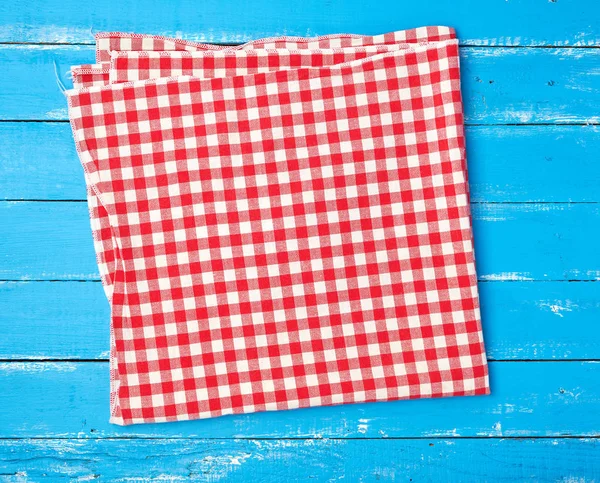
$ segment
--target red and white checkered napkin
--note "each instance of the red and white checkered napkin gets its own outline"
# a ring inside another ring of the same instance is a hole
[[[101,234],[111,241],[112,326],[114,333],[112,422],[123,424],[204,418],[228,414],[356,402],[489,393],[487,368],[481,332],[465,166],[457,41],[443,40],[362,53],[313,67],[312,61],[324,53],[317,50],[309,67],[281,66],[291,54],[269,45],[263,52],[275,70],[239,75],[237,60],[221,76],[205,79],[186,75],[68,91],[70,119],[91,195],[106,214]],[[253,54],[219,57],[213,52],[205,56],[192,54],[190,68],[207,70],[206,59],[244,59],[245,71]],[[186,54],[164,55],[160,59],[187,59]]]

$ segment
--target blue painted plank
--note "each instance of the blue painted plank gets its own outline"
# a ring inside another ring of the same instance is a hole
[[[567,201],[580,202],[600,201],[600,166],[596,153],[600,152],[600,128],[596,126],[472,126],[466,128],[469,181],[472,201],[481,202],[563,202]]]
[[[341,478],[351,482],[424,481],[449,481],[480,482],[484,481],[591,482],[600,478],[600,442],[595,439],[504,439],[450,440],[446,439],[404,440],[291,440],[284,441],[246,440],[182,440],[174,439],[142,440],[45,440],[0,441],[0,480],[4,482],[38,481],[42,479],[81,481],[95,480],[148,482],[153,481],[197,481],[253,483],[284,481],[336,481]]]
[[[537,123],[598,123],[600,119],[597,109],[588,103],[600,95],[600,49],[506,49],[464,48],[461,57],[461,80],[466,123],[474,123],[503,122],[520,124]]]
[[[471,44],[536,45],[594,44],[600,41],[600,27],[593,20],[598,18],[598,6],[594,0],[580,0],[576,2],[523,0],[519,1],[489,0],[480,5],[467,0],[446,1],[442,0],[399,4],[391,0],[380,0],[376,2],[362,2],[358,0],[306,0],[300,3],[281,0],[261,1],[257,2],[205,0],[200,4],[192,0],[181,0],[175,3],[147,2],[142,6],[134,2],[120,2],[116,0],[80,3],[75,0],[50,0],[44,2],[43,9],[36,2],[0,3],[0,41],[19,42],[91,42],[91,31],[111,30],[140,31],[166,35],[178,35],[210,42],[240,42],[259,37],[277,35],[313,35],[340,32],[351,32],[372,34],[425,25],[445,24],[456,27],[463,42]]]
[[[0,238],[3,247],[0,253],[0,279],[34,279],[55,280],[60,279],[95,280],[99,278],[93,247],[87,204],[79,202],[71,203],[7,202],[1,202],[0,207]]]
[[[600,49],[492,48],[465,47],[461,49],[462,81],[466,122],[479,124],[528,123],[598,123],[600,119],[596,107],[600,102]],[[67,118],[66,102],[56,83],[55,62],[60,73],[66,72],[71,64],[90,63],[94,55],[92,46],[0,45],[0,63],[3,67],[3,75],[0,79],[0,120],[63,120]]]
[[[0,438],[53,437],[143,437],[244,438],[302,438],[307,437],[330,438],[461,437],[508,436],[514,437],[567,436],[600,436],[600,362],[490,362],[491,396],[444,398],[337,406],[231,416],[197,421],[122,427],[109,424],[108,363],[89,362],[83,363],[64,362],[60,363],[0,363]]]
[[[101,284],[97,282],[0,282],[0,359],[39,359],[44,358],[67,359],[108,359],[109,351],[109,330],[110,308]]]
[[[473,204],[474,233],[478,275],[483,280],[600,280],[600,255],[596,241],[600,236],[600,204],[521,204]],[[62,279],[94,280],[98,278],[86,204],[81,202],[0,202],[0,238],[2,245],[0,256],[0,279],[17,280],[33,279],[50,280]]]
[[[479,285],[484,335],[487,353],[490,358],[499,360],[522,359],[600,359],[600,339],[599,335],[600,307],[600,282],[480,282]]]
[[[600,359],[600,338],[589,335],[597,333],[600,316],[600,283],[536,282],[481,282],[479,286],[481,296],[482,314],[487,354],[493,360],[538,359]],[[0,282],[0,359],[108,359],[109,307],[100,283],[94,282]]]
[[[596,204],[484,204],[474,205],[472,210],[477,269],[480,279],[487,280],[600,280],[600,253],[597,249],[596,239],[600,234],[595,231],[600,229],[600,224],[596,224],[596,220],[600,220],[600,205]]]
[[[47,122],[41,123],[5,122],[0,124],[0,191],[3,199],[38,199],[60,200],[72,199],[83,200],[87,198],[82,168],[77,156],[70,125],[64,122],[59,123]]]
[[[595,154],[600,151],[600,128],[596,126],[469,126],[467,130],[467,148],[471,197],[474,202],[521,202],[544,201],[560,202],[573,201],[579,202],[600,201],[600,165]],[[70,127],[67,123],[15,123],[0,123],[0,181],[0,195],[5,199],[83,200],[86,196],[82,172],[75,150]]]

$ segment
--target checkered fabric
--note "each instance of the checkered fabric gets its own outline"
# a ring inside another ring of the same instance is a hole
[[[113,33],[97,34],[97,58],[105,57],[104,51],[112,49],[112,54],[120,55],[117,48],[164,48],[173,45],[184,45],[189,49],[208,50],[240,50],[261,49],[265,46],[271,47],[275,45],[280,48],[279,56],[285,56],[284,48],[300,50],[310,50],[318,46],[329,49],[351,41],[358,48],[372,46],[380,48],[385,45],[390,49],[402,47],[392,42],[433,42],[441,40],[453,39],[455,34],[452,28],[435,26],[414,29],[383,34],[377,36],[331,35],[313,38],[281,37],[274,39],[261,39],[234,47],[213,46],[207,49],[208,45],[174,39],[145,35]],[[112,296],[112,274],[114,270],[114,244],[106,212],[98,203],[93,192],[87,192],[92,221],[92,228],[100,273],[104,288],[108,298]],[[73,67],[74,83],[75,88],[109,84],[111,62],[101,64]],[[243,71],[241,67],[248,68],[244,63],[238,70],[237,64],[232,65],[230,60],[226,70],[219,70],[209,73],[205,61],[193,60],[192,70],[186,72],[193,75],[194,67],[200,61],[204,77],[242,74],[258,72],[258,67]],[[126,75],[127,79],[144,79],[150,77],[150,73],[138,73],[128,65]],[[177,55],[174,50],[169,54],[162,52],[163,62],[175,62],[167,57]],[[164,77],[176,75],[173,71],[169,72],[167,68],[162,68],[160,74]],[[275,70],[280,62],[271,60],[270,70]],[[113,77],[123,77],[116,68]],[[244,62],[243,56],[235,61]],[[88,77],[78,77],[79,72]],[[133,44],[131,38],[137,39]]]
[[[445,41],[396,50],[329,67],[295,69],[209,79],[178,77],[68,91],[69,109],[75,139],[88,182],[106,212],[116,246],[112,314],[117,382],[111,421],[122,424],[204,418],[227,414],[356,402],[488,393],[489,387],[480,323],[465,165],[457,41]]]

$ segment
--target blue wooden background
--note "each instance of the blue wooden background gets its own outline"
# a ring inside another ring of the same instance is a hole
[[[262,0],[144,1],[18,0],[0,5],[0,481],[76,480],[165,481],[506,481],[520,480],[578,482],[600,481],[600,139],[600,8],[597,0],[469,0],[404,2],[400,0]],[[141,31],[213,42],[236,43],[271,35],[316,35],[339,32],[372,34],[430,24],[453,25],[460,36],[469,164],[484,328],[492,381],[492,396],[358,405],[228,417],[195,422],[122,428],[108,424],[108,310],[95,265],[86,207],[84,182],[71,137],[65,101],[55,82],[55,63],[61,76],[71,64],[91,62],[94,55],[92,32],[106,30]]]

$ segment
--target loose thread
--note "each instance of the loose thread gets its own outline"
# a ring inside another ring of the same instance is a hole
[[[58,72],[58,67],[56,61],[57,60],[53,60],[56,82],[63,95],[67,95],[65,93],[67,90],[65,86],[61,80],[59,75]]]

